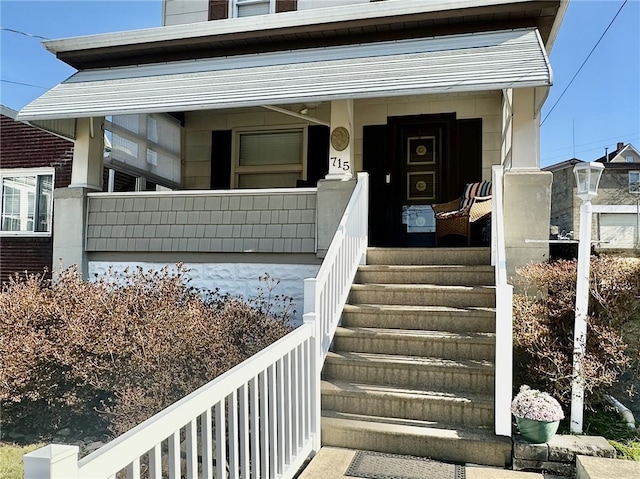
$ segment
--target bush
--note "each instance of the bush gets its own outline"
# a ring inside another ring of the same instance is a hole
[[[576,261],[560,261],[549,263],[528,265],[518,270],[518,277],[516,283],[526,292],[514,295],[514,347],[516,374],[515,388],[525,384],[530,384],[555,396],[567,409],[571,401],[571,391],[573,352],[573,333],[575,305]],[[637,338],[626,332],[640,321],[640,260],[632,258],[603,257],[591,259],[590,292],[586,353],[583,359],[583,370],[585,374],[585,405],[590,408],[607,389],[615,385],[621,374],[640,359]]]
[[[261,292],[255,300],[248,301],[215,292],[200,292],[189,287],[185,269],[178,265],[177,270],[145,271],[141,268],[121,273],[112,271],[92,282],[82,281],[75,268],[64,270],[52,283],[34,275],[23,280],[15,278],[6,284],[0,294],[0,357],[5,358],[0,366],[0,400],[3,404],[3,421],[23,430],[44,433],[75,425],[84,431],[106,427],[116,436],[129,429],[257,352],[289,332],[289,307],[276,315],[268,298]],[[266,276],[270,294],[273,282]]]

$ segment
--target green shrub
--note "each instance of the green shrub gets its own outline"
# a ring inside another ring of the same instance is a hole
[[[0,366],[0,400],[3,404],[3,421],[27,431],[34,431],[46,436],[46,432],[76,425],[84,431],[106,427],[117,436],[264,348],[290,331],[288,306],[276,315],[269,299],[261,292],[256,299],[249,301],[215,292],[201,292],[188,287],[187,271],[179,264],[177,270],[145,271],[141,268],[121,273],[111,271],[91,282],[82,281],[75,268],[66,269],[51,282],[32,276],[24,280],[14,279],[7,283],[0,294],[0,357],[7,358]],[[269,294],[273,285],[267,275]]]
[[[575,307],[576,261],[558,261],[552,263],[532,264],[519,269],[516,282],[525,293],[514,295],[514,347],[516,375],[515,388],[526,383],[552,394],[568,409],[571,399],[571,387],[573,364],[573,333]],[[591,259],[590,292],[586,353],[583,359],[583,369],[585,376],[585,405],[589,407],[600,399],[600,395],[615,384],[622,373],[639,360],[638,336],[628,332],[639,323],[640,301],[640,260],[633,258],[602,257]]]

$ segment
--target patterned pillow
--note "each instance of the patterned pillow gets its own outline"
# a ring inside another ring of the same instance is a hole
[[[465,185],[460,206],[460,210],[464,210],[468,208],[473,198],[477,196],[483,197],[484,196],[491,196],[491,191],[492,185],[490,181],[483,181],[478,183],[469,183]]]

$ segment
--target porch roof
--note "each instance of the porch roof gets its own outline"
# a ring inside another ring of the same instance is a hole
[[[40,120],[157,112],[176,112],[351,99],[472,91],[495,90],[507,88],[549,86],[552,82],[552,74],[544,47],[536,29],[523,29],[443,36],[428,38],[319,48],[114,68],[86,70],[77,73],[22,109],[18,118],[24,120]]]

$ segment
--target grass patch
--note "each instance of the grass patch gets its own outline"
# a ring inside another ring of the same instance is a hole
[[[640,461],[640,436],[638,430],[630,429],[621,419],[618,413],[609,409],[597,412],[585,412],[584,420],[585,428],[584,427],[585,434],[603,436],[616,450],[617,458],[635,461]]]
[[[640,461],[640,440],[633,440],[626,442],[620,442],[613,440],[608,441],[616,450],[618,459],[623,459],[635,461]]]
[[[24,475],[23,460],[23,455],[42,447],[46,444],[40,443],[25,445],[16,445],[16,444],[0,442],[0,477],[4,479],[23,479]]]

